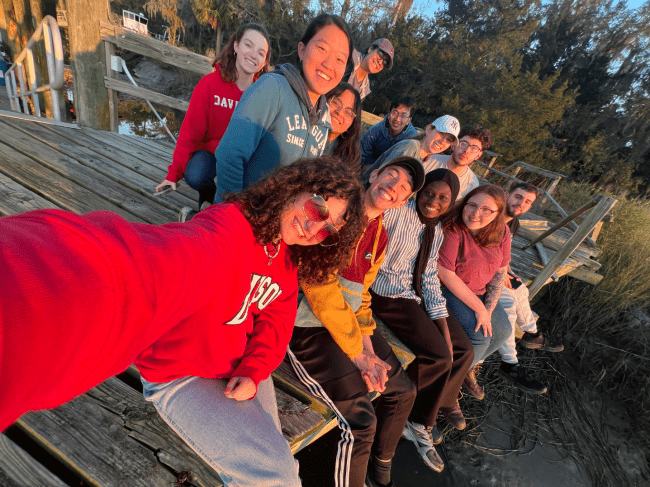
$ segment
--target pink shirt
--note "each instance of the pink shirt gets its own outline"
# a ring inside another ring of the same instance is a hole
[[[506,226],[501,243],[494,247],[482,247],[477,244],[467,229],[455,229],[445,232],[445,237],[439,252],[438,265],[454,272],[476,295],[484,294],[486,284],[490,281],[498,269],[506,266],[510,263],[511,245],[510,232]]]

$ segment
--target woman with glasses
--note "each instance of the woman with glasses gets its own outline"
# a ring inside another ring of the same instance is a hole
[[[328,137],[328,144],[326,151],[347,161],[352,171],[360,172],[361,164],[360,139],[361,117],[361,102],[359,94],[352,86],[346,83],[341,83],[327,94],[327,98],[331,117],[331,124],[332,128]]]
[[[245,92],[215,153],[217,177],[215,203],[221,202],[227,191],[241,191],[277,165],[287,165],[300,158],[314,158],[323,155],[330,127],[325,95],[341,82],[353,48],[346,23],[337,15],[321,14],[311,21],[297,47],[298,64],[279,64],[274,71],[263,76]]]
[[[283,359],[295,320],[299,276],[306,283],[317,283],[348,261],[364,223],[361,186],[345,164],[334,158],[298,161],[280,169],[243,192],[229,195],[227,203],[208,207],[188,223],[157,225],[130,223],[110,212],[95,212],[81,216],[58,210],[35,211],[0,219],[0,431],[26,411],[56,407],[135,363],[143,379],[145,397],[188,445],[220,474],[226,485],[287,487],[300,485],[296,465],[281,431],[270,373]]]
[[[505,224],[505,195],[499,187],[492,185],[475,187],[443,217],[444,241],[439,251],[438,268],[443,294],[449,310],[459,322],[472,343],[474,351],[473,365],[482,361],[504,343],[512,332],[512,327],[504,310],[498,303],[510,259],[511,241],[509,229]],[[464,383],[469,387],[475,384],[468,384],[469,374]]]

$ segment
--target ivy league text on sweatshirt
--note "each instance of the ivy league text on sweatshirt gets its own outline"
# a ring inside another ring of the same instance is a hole
[[[131,223],[110,212],[96,212],[81,216],[58,210],[35,211],[0,219],[0,431],[27,411],[56,407],[125,369],[135,360],[145,380],[157,383],[191,375],[209,378],[250,377],[257,384],[268,376],[284,357],[295,319],[297,292],[297,268],[290,262],[285,244],[271,263],[253,236],[252,227],[235,204],[212,206],[185,224],[172,223],[159,226]]]
[[[331,125],[325,97],[321,95],[316,107],[312,107],[304,81],[297,68],[289,64],[283,64],[276,67],[275,71],[266,74],[245,91],[233,115],[230,123],[215,153],[217,170],[215,202],[221,202],[225,192],[242,190],[258,180],[277,165],[288,165],[302,158],[315,158],[323,154]]]

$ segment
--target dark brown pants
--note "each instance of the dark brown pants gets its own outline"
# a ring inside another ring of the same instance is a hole
[[[464,379],[471,365],[474,356],[472,344],[457,320],[451,315],[446,319],[453,347],[453,363],[445,340],[437,326],[428,315],[422,306],[412,299],[383,297],[371,291],[373,313],[381,319],[415,355],[416,359],[407,367],[407,374],[418,389],[417,397],[410,418],[414,422],[430,426],[435,426],[439,408],[454,406]]]

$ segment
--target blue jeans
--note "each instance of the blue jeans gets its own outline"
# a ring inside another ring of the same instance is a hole
[[[259,486],[268,487],[300,487],[301,483],[298,474],[298,469],[286,440],[281,433],[273,383],[270,377],[259,384],[256,397],[251,400],[238,401],[226,397],[223,392],[227,383],[226,379],[208,379],[196,377],[186,377],[166,383],[150,383],[143,379],[144,397],[154,405],[165,422],[204,460],[218,473],[226,486],[231,487]]]
[[[456,318],[459,322],[472,343],[474,350],[474,359],[472,366],[486,358],[503,344],[513,332],[513,327],[501,305],[497,304],[491,315],[492,336],[484,336],[482,329],[475,331],[477,321],[474,311],[453,294],[450,290],[442,286],[442,293],[446,300],[448,309]],[[483,301],[484,295],[477,295]]]
[[[189,160],[184,174],[184,178],[188,186],[198,191],[199,195],[199,210],[202,203],[206,201],[212,202],[216,192],[216,185],[214,181],[216,174],[216,160],[214,154],[204,150],[196,150]]]

